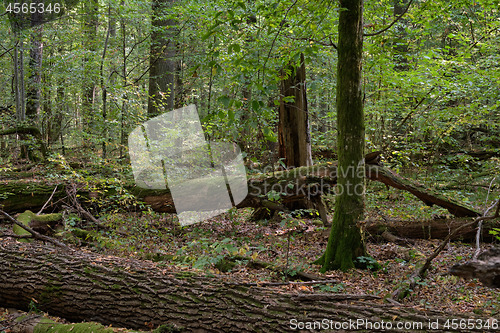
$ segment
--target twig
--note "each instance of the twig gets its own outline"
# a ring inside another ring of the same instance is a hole
[[[36,215],[40,215],[44,209],[45,209],[47,205],[52,199],[58,187],[58,186],[57,184],[53,191],[51,195],[44,205],[42,207],[36,214]]]
[[[49,242],[66,250],[71,250],[67,245],[53,238],[44,235],[39,233],[31,228],[23,224],[12,217],[6,212],[0,209],[0,213],[7,217],[11,222],[17,225],[27,231],[31,233],[35,239],[43,240]]]
[[[380,34],[388,30],[389,29],[398,21],[404,16],[410,7],[413,1],[414,0],[410,0],[410,1],[408,4],[408,5],[404,11],[397,17],[386,27],[374,33],[364,34],[362,35],[365,36],[375,36]]]
[[[67,188],[67,193],[70,199],[71,200],[76,211],[80,213],[87,219],[98,225],[102,224],[100,220],[95,217],[89,212],[84,208],[82,207],[77,198],[77,191],[76,187],[73,183],[70,187],[69,184]]]
[[[286,11],[284,17],[276,34],[273,40],[267,56],[264,62],[262,70],[263,75],[263,79],[264,81],[265,71],[266,65],[273,49],[276,41],[278,37],[286,23],[286,19],[291,9],[295,6],[298,1],[299,0],[295,0],[291,5]]]

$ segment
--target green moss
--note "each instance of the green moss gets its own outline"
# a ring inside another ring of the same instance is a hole
[[[175,274],[175,278],[178,279],[186,279],[186,280],[191,278],[196,277],[196,274],[191,272],[187,272],[188,271],[184,272],[179,272]]]
[[[161,325],[152,332],[154,333],[178,333],[183,332],[183,329],[170,324],[165,324]]]
[[[29,210],[28,210],[18,216],[17,219],[19,222],[26,226],[30,226],[30,223],[34,222],[38,222],[47,223],[62,220],[62,214],[56,213],[52,214],[38,215]],[[17,225],[13,225],[13,232],[17,235],[23,236],[24,235],[31,235],[29,232]],[[21,239],[20,242],[30,242],[32,239]]]
[[[232,261],[225,258],[215,264],[215,267],[222,272],[228,272],[232,270],[236,265],[236,263]]]
[[[26,226],[29,226],[29,224],[34,213],[28,210],[17,217],[17,220],[21,223]],[[19,226],[14,224],[13,226],[13,230],[14,234],[21,236],[30,235],[32,234]],[[31,239],[21,239],[18,241],[23,242],[31,242]]]
[[[56,298],[60,296],[61,294],[61,287],[56,285],[54,285],[52,281],[49,281],[40,295],[40,301],[43,303],[52,302]]]
[[[91,322],[91,323],[65,324],[59,324],[52,321],[50,322],[43,322],[43,319],[34,329],[34,333],[63,333],[67,332],[76,333],[86,333],[90,332],[97,333],[111,333],[114,331],[110,328],[107,328],[100,324]]]

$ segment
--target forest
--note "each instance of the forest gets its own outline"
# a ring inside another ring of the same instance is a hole
[[[500,330],[500,4],[498,0],[227,0],[5,0],[0,3],[0,332],[351,332],[487,332]]]

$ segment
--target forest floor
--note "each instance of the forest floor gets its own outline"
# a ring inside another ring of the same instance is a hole
[[[233,283],[274,283],[273,288],[278,292],[369,294],[383,297],[394,291],[400,282],[413,273],[416,265],[427,258],[442,241],[436,239],[416,240],[415,244],[406,247],[367,237],[367,251],[382,267],[377,271],[354,269],[347,272],[331,271],[324,274],[319,273],[319,266],[312,264],[325,250],[329,232],[318,219],[310,216],[307,211],[302,211],[304,217],[286,214],[262,221],[250,221],[251,209],[234,209],[205,222],[181,228],[173,214],[163,214],[152,212],[128,212],[110,211],[101,215],[103,225],[94,229],[87,239],[65,239],[74,245],[107,255],[130,257],[158,262],[174,262],[180,269],[191,271],[201,275],[215,276]],[[480,315],[486,319],[500,316],[500,290],[485,287],[476,280],[467,281],[447,274],[448,269],[455,264],[463,263],[471,259],[476,249],[474,244],[456,241],[449,244],[433,262],[427,276],[401,303],[419,309],[430,309],[453,313],[459,312]],[[366,216],[373,220],[389,218],[411,221],[447,216],[447,212],[440,208],[426,206],[409,194],[392,189],[387,189],[384,185],[370,182],[368,186]],[[328,281],[315,284],[289,284],[298,270],[312,274]],[[8,333],[13,315],[12,311],[0,308],[0,332]],[[468,192],[463,190],[457,195],[468,198],[470,202],[484,202],[483,198],[473,189]],[[272,270],[247,264],[253,261],[267,262],[273,265]],[[81,220],[66,221],[67,230],[81,226]],[[0,222],[0,233],[4,232],[8,225]],[[480,212],[486,207],[483,203],[475,206]],[[485,249],[495,244],[481,244]],[[125,331],[120,328],[113,331]]]

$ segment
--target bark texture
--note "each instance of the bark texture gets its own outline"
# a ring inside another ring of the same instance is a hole
[[[278,137],[279,145],[279,157],[284,159],[285,165],[288,167],[312,166],[311,143],[305,82],[306,78],[304,57],[301,53],[300,61],[300,65],[290,65],[288,69],[289,73],[283,73],[286,77],[281,83],[280,91],[281,95],[279,111]],[[293,98],[293,101],[287,102],[284,98]]]
[[[491,248],[478,256],[477,260],[473,260],[466,263],[452,266],[449,270],[450,274],[462,277],[468,279],[478,278],[483,284],[491,288],[500,288],[500,248]]]
[[[173,40],[175,21],[171,19],[164,18],[167,13],[165,11],[174,2],[171,0],[152,0],[152,7],[153,12],[152,21],[153,28],[152,37],[152,42],[150,52],[150,66],[149,89],[148,114],[153,116],[166,111],[171,111],[174,107],[175,96],[174,95],[174,87],[176,66],[176,62],[174,58],[176,51],[175,44]]]
[[[382,235],[386,231],[395,236],[405,239],[443,239],[447,237],[451,231],[472,221],[472,218],[453,218],[449,219],[435,219],[411,221],[394,220],[378,221],[368,221],[363,225],[363,229],[370,235]],[[455,236],[450,239],[454,240],[469,241],[474,241],[477,233],[477,223],[465,228],[459,231]],[[488,221],[483,223],[481,233],[481,240],[489,242],[493,241],[495,237],[488,232],[498,223]]]
[[[284,294],[272,289],[223,283],[216,278],[198,277],[186,272],[175,271],[172,266],[108,256],[104,257],[88,252],[65,252],[35,243],[28,244],[2,239],[0,246],[0,306],[26,309],[34,299],[39,309],[73,321],[95,321],[103,324],[138,329],[146,329],[165,324],[173,325],[187,332],[282,332],[291,331],[290,320],[295,318],[299,321],[320,321],[326,318],[333,321],[366,320],[373,321],[403,321],[422,322],[424,326],[431,320],[439,319],[442,324],[445,318],[466,316],[455,314],[446,314],[433,311],[417,311],[409,307],[382,304],[382,300],[374,301],[377,297],[333,294]],[[467,318],[473,318],[474,314],[467,314]]]
[[[363,0],[341,0],[340,3],[337,76],[337,123],[338,131],[337,140],[338,162],[338,177],[337,194],[331,232],[325,253],[316,263],[322,264],[322,272],[333,269],[347,270],[353,267],[355,258],[367,255],[361,230],[358,225],[359,221],[363,219],[364,209],[365,170],[364,163],[364,145],[365,139],[364,116],[362,93],[362,80],[363,22]]]

